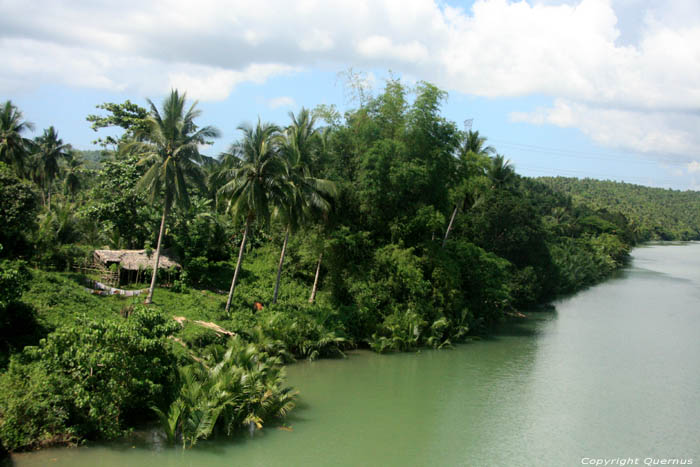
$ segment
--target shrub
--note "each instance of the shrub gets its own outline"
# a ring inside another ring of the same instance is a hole
[[[0,437],[7,448],[13,450],[38,446],[43,444],[88,438],[113,438],[122,434],[125,427],[143,419],[147,407],[169,399],[173,384],[174,360],[166,337],[176,330],[179,325],[160,312],[140,307],[126,320],[97,322],[84,319],[76,325],[64,326],[43,339],[37,347],[27,347],[21,356],[12,361],[8,373],[0,378],[0,386],[4,389],[0,395]]]
[[[31,274],[23,261],[14,261],[2,260],[0,263],[0,311],[4,310],[11,302],[18,301],[24,292],[29,289],[29,282],[31,279]]]
[[[281,360],[262,351],[256,345],[246,343],[238,338],[230,339],[228,348],[221,354],[214,353],[209,355],[207,366],[198,362],[179,369],[180,388],[176,399],[170,404],[167,413],[154,406],[169,442],[182,442],[183,447],[192,447],[201,439],[209,437],[215,430],[223,434],[229,435],[243,428],[252,430],[259,429],[271,419],[285,416],[294,406],[295,393],[291,388],[283,386],[285,375]]]
[[[336,313],[329,308],[308,306],[276,305],[265,308],[257,317],[258,325],[264,336],[275,341],[283,342],[286,349],[295,356],[312,360],[321,357],[333,357],[344,356],[343,349],[351,345],[350,341],[345,338],[343,328]]]

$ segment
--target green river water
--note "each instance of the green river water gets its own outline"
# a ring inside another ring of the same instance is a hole
[[[634,250],[632,264],[611,280],[554,303],[554,310],[528,313],[528,317],[508,325],[491,338],[461,345],[452,350],[383,355],[362,351],[351,353],[348,359],[298,363],[288,368],[289,382],[300,391],[299,405],[285,423],[291,430],[267,427],[252,438],[203,442],[189,452],[163,445],[152,432],[143,441],[67,449],[53,449],[13,456],[16,466],[327,466],[443,466],[560,466],[589,465],[597,459],[644,465],[662,465],[667,460],[700,465],[700,243],[645,245]]]

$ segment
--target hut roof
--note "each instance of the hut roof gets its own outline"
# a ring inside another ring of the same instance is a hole
[[[106,265],[113,263],[119,263],[121,268],[129,270],[147,269],[153,267],[153,256],[148,257],[145,250],[94,250],[95,259]],[[181,268],[174,254],[166,250],[161,252],[159,263],[159,269],[167,269],[172,267]]]

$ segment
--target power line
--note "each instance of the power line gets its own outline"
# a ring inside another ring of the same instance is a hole
[[[657,165],[661,163],[672,166],[685,167],[687,163],[666,156],[652,159],[638,154],[635,156],[619,154],[590,151],[586,151],[571,149],[555,148],[505,141],[506,140],[491,139],[492,142],[523,151],[565,157],[580,159],[611,161],[616,161],[620,162],[623,158],[625,163],[645,163]]]

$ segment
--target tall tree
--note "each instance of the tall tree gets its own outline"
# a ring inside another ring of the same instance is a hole
[[[53,126],[51,126],[47,129],[45,129],[43,135],[36,139],[36,152],[34,156],[37,161],[39,176],[48,204],[48,209],[51,210],[51,190],[53,182],[59,172],[59,160],[67,158],[68,151],[70,150],[70,146],[62,142]]]
[[[460,148],[460,155],[471,153],[478,155],[490,155],[496,152],[494,147],[485,145],[487,138],[479,135],[479,131],[470,130],[464,135],[464,139]]]
[[[480,136],[478,131],[469,130],[464,136],[462,143],[459,148],[458,153],[458,175],[461,182],[465,182],[472,177],[484,174],[491,162],[489,156],[496,152],[492,146],[485,146],[487,138]],[[455,221],[456,216],[460,210],[464,210],[473,205],[477,198],[472,187],[468,187],[461,183],[458,189],[459,193],[457,194],[458,200],[455,204],[453,210],[443,241],[442,246],[444,248]]]
[[[24,176],[25,161],[30,151],[31,141],[22,135],[28,130],[33,131],[34,127],[32,123],[23,120],[23,114],[8,99],[0,108],[0,160],[7,163],[15,168],[15,172],[20,176]]]
[[[491,159],[491,164],[486,168],[486,173],[492,184],[492,188],[505,188],[514,183],[517,177],[513,166],[510,161],[500,154],[498,154]]]
[[[280,128],[268,123],[262,123],[258,120],[257,126],[242,125],[237,128],[243,132],[243,138],[232,146],[230,154],[221,159],[237,159],[241,162],[223,164],[222,176],[228,181],[220,188],[220,193],[229,200],[228,208],[235,220],[244,219],[245,227],[239,250],[238,258],[225,309],[228,314],[239,274],[244,250],[251,223],[256,219],[265,223],[269,222],[271,210],[275,202],[288,196],[287,169],[276,148],[275,140]]]
[[[121,104],[113,103],[105,103],[95,106],[108,112],[108,116],[90,115],[85,119],[91,123],[91,128],[96,132],[102,128],[117,127],[121,128],[125,131],[120,137],[110,136],[103,138],[99,138],[92,142],[106,148],[111,145],[115,150],[121,144],[127,144],[135,139],[143,137],[149,132],[147,120],[149,116],[148,110],[133,103],[128,100]]]
[[[291,124],[285,131],[281,141],[281,153],[287,165],[289,184],[288,196],[281,201],[280,212],[286,225],[285,236],[278,266],[272,303],[276,303],[279,290],[282,269],[285,257],[289,235],[304,219],[309,217],[313,210],[328,211],[330,207],[330,199],[335,193],[335,184],[330,181],[314,177],[312,170],[312,153],[320,142],[319,132],[315,127],[315,119],[307,109],[302,108],[297,117],[290,111]]]
[[[209,126],[198,128],[193,120],[202,113],[196,107],[196,101],[186,110],[186,93],[181,94],[174,89],[162,103],[162,112],[148,99],[151,110],[146,122],[146,128],[136,134],[138,140],[129,144],[126,149],[140,155],[139,164],[147,166],[147,170],[137,184],[138,189],[147,193],[153,203],[159,198],[162,202],[162,216],[154,262],[152,280],[145,303],[150,304],[152,300],[160,258],[163,238],[168,213],[174,204],[184,207],[189,206],[188,183],[202,184],[202,174],[197,163],[200,158],[198,147],[203,144],[208,144],[210,138],[219,137],[219,132],[216,128]]]
[[[34,190],[34,186],[30,182],[20,179],[8,165],[0,162],[0,219],[2,219],[2,228],[0,228],[0,257],[4,256],[21,255],[25,247],[30,253],[33,249],[27,240],[28,236],[36,230],[36,221],[39,202]]]
[[[64,192],[74,197],[81,187],[81,183],[79,175],[83,165],[82,161],[76,157],[75,152],[69,152],[66,157],[66,161],[64,181]]]

